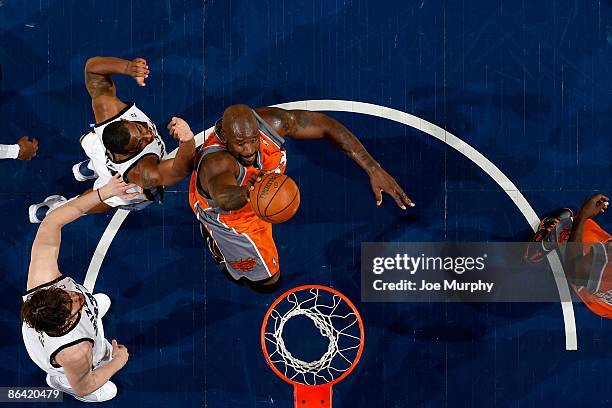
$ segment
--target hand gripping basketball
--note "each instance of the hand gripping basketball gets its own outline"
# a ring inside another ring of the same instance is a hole
[[[300,195],[299,190],[296,184],[292,179],[285,175],[276,173],[271,173],[261,176],[260,180],[255,182],[252,189],[249,189],[249,199],[252,208],[258,217],[270,223],[280,223],[290,220],[296,213],[300,204]]]

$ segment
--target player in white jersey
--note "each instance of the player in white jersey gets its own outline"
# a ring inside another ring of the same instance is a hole
[[[130,198],[134,195],[126,192],[135,186],[127,184],[116,175],[105,186],[72,200],[47,216],[40,226],[33,244],[27,283],[27,289],[21,309],[23,339],[29,355],[36,364],[47,373],[46,383],[51,387],[73,395],[79,400],[87,402],[99,402],[108,400],[116,396],[117,388],[109,379],[126,364],[128,357],[127,349],[113,340],[111,345],[105,338],[101,319],[110,306],[110,299],[104,294],[92,295],[87,289],[70,278],[62,275],[57,265],[62,227],[77,219],[102,201],[114,196]]]
[[[168,125],[169,133],[180,142],[175,158],[167,158],[165,145],[154,124],[134,103],[125,103],[117,97],[115,86],[111,78],[112,74],[123,74],[131,76],[141,87],[150,73],[145,59],[137,58],[132,61],[111,57],[93,57],[88,60],[85,67],[85,76],[86,86],[91,98],[96,123],[91,131],[81,138],[82,147],[89,158],[73,166],[73,173],[78,182],[95,178],[94,188],[104,185],[112,175],[119,173],[125,181],[137,184],[136,191],[140,193],[130,200],[115,198],[110,199],[90,210],[90,213],[107,211],[112,208],[119,207],[130,210],[139,210],[156,201],[161,201],[164,187],[174,184],[184,179],[192,171],[195,152],[195,140],[189,126],[183,119],[174,116]],[[55,195],[47,198],[41,203],[29,207],[29,220],[34,223],[42,221],[48,212],[67,202],[63,196]]]

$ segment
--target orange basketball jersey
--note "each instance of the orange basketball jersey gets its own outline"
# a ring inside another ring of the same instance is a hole
[[[225,211],[219,207],[199,183],[198,176],[203,159],[209,154],[220,151],[227,150],[224,140],[221,134],[221,119],[216,123],[214,132],[210,134],[200,148],[195,158],[194,169],[190,180],[189,195],[190,206],[199,220],[205,211],[209,216],[213,215],[217,220],[231,227],[248,229],[250,223],[261,221],[254,213],[249,203],[237,210]],[[266,173],[279,173],[284,174],[287,162],[285,149],[282,147],[284,140],[281,136],[256,114],[260,136],[260,147],[254,164],[246,167],[239,163],[240,169],[237,185],[244,186],[248,180],[262,171]]]
[[[612,265],[609,261],[605,267],[598,290],[594,294],[585,289],[587,288],[574,286],[574,290],[581,299],[590,310],[601,317],[612,318]],[[612,236],[604,230],[594,221],[590,219],[585,222],[583,238],[583,242],[585,245],[585,252],[588,252],[593,245],[597,243],[605,243],[611,240]]]

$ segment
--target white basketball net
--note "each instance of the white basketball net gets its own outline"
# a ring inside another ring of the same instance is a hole
[[[265,336],[266,344],[271,362],[290,380],[307,385],[318,385],[330,382],[351,368],[353,361],[362,342],[357,314],[340,296],[327,291],[316,288],[311,288],[291,293],[271,311],[266,327]],[[295,358],[287,348],[282,336],[285,325],[290,319],[297,316],[305,316],[312,321],[322,336],[328,339],[327,351],[317,360],[309,362]],[[283,314],[277,310],[285,301],[289,303],[290,309]],[[325,300],[320,297],[323,293],[327,295]],[[346,309],[347,313],[343,313],[342,309]],[[302,301],[299,297],[306,297]]]

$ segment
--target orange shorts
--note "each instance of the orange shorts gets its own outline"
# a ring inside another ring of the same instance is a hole
[[[200,200],[205,200],[199,196],[196,189],[194,177],[192,177],[189,197],[190,205],[199,221],[214,241],[222,255],[224,263],[230,275],[235,279],[245,278],[253,282],[263,281],[275,275],[280,270],[279,266],[278,253],[272,234],[272,225],[256,216],[249,205],[240,210],[227,213],[219,213],[214,207],[202,208]]]

